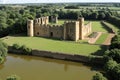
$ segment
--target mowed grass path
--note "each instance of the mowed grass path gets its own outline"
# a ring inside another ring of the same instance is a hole
[[[95,43],[96,44],[100,44],[104,43],[104,42],[109,34],[107,33],[102,33],[102,34],[97,40]]]
[[[49,39],[38,37],[26,37],[22,36],[24,37],[19,37],[7,36],[7,38],[2,39],[3,41],[9,45],[11,45],[15,43],[17,43],[21,45],[25,45],[33,49],[43,50],[56,52],[60,52],[72,54],[89,55],[92,53],[99,51],[97,50],[101,50],[101,49],[99,45],[81,44],[83,43],[80,44],[80,43],[66,41],[62,41]]]

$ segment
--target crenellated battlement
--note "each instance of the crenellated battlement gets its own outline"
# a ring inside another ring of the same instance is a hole
[[[49,25],[49,27],[63,27],[63,25]]]
[[[79,24],[79,21],[66,21],[65,20],[64,25],[74,25]]]
[[[46,24],[46,26],[49,22],[49,17],[48,16],[44,17],[37,18],[34,20],[34,24]]]

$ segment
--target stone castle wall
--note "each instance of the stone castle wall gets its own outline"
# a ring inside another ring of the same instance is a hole
[[[82,30],[82,37],[83,39],[87,36],[86,35],[90,34],[92,30],[91,27],[91,22],[89,22],[89,23],[83,26],[81,32]]]
[[[63,25],[59,26],[61,25],[52,25],[54,26],[49,26],[50,30],[49,28],[50,32],[50,37],[51,37],[59,39],[63,39]]]
[[[64,23],[64,27],[65,29],[63,30],[67,30],[64,32],[67,32],[63,34],[65,34],[65,39],[70,40],[74,40],[75,41],[79,40],[79,22],[77,21],[68,21]]]
[[[84,18],[80,18],[76,21],[67,21],[62,25],[49,25],[49,17],[40,17],[42,18],[38,18],[33,21],[34,20],[28,20],[28,24],[27,22],[28,26],[27,25],[28,32],[28,36],[39,36],[44,37],[55,38],[59,39],[70,40],[77,41],[81,39],[84,39],[86,35],[89,35],[87,34],[91,33],[91,23],[89,23],[86,25],[84,25]]]

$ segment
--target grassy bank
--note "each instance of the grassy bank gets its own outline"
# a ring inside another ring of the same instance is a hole
[[[3,41],[9,45],[11,45],[15,43],[17,43],[21,45],[25,45],[33,49],[44,50],[56,52],[62,52],[72,54],[88,55],[91,55],[89,54],[99,51],[97,50],[101,50],[101,46],[97,45],[92,45],[85,43],[80,43],[65,41],[56,40],[43,38],[37,37],[33,37],[19,36],[15,37],[17,36],[13,37],[15,36],[9,36],[6,38],[2,39]]]

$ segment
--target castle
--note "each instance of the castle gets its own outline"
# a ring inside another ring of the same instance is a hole
[[[85,37],[86,36],[91,33],[91,22],[89,22],[89,23],[85,25],[84,22],[84,18],[79,18],[78,20],[74,21],[65,21],[63,25],[49,25],[49,17],[47,16],[48,17],[44,17],[38,18],[34,20],[28,20],[27,23],[27,35],[30,36],[39,36],[43,37],[54,38],[66,40],[71,40],[76,41],[84,39]],[[52,17],[51,22],[53,22],[57,23],[58,21],[57,22],[57,17]]]

